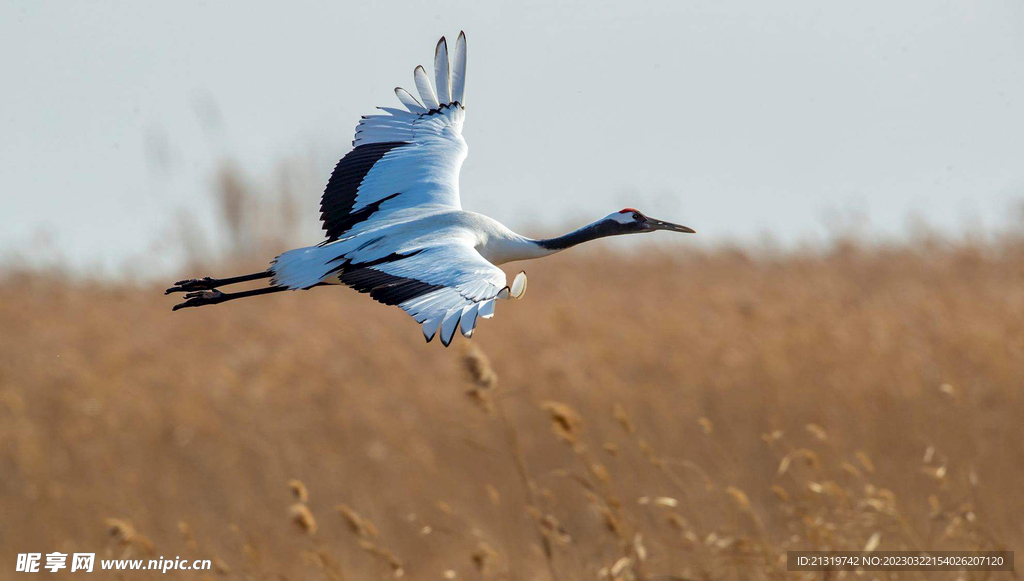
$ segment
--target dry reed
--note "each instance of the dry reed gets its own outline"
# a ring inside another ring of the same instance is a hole
[[[826,251],[755,257],[733,250],[629,258],[578,253],[537,264],[527,300],[500,305],[495,319],[483,322],[466,353],[425,344],[405,315],[342,289],[319,289],[173,315],[156,286],[84,284],[50,275],[7,272],[0,289],[0,411],[0,511],[9,534],[0,536],[0,569],[13,570],[16,553],[69,549],[111,555],[175,554],[215,559],[219,573],[232,578],[373,578],[756,579],[807,578],[785,572],[786,550],[1013,549],[1024,541],[1024,498],[1019,493],[1024,411],[1024,242],[1012,240],[983,247],[925,240],[907,247],[873,248],[845,245]]]

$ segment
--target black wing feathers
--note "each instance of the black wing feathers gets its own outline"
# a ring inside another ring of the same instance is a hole
[[[407,144],[404,142],[384,142],[361,145],[355,148],[341,159],[336,166],[326,187],[321,202],[321,216],[328,243],[340,238],[354,225],[368,218],[384,202],[398,193],[378,201],[356,212],[352,212],[360,184],[375,164],[390,151],[395,148]]]
[[[445,287],[430,284],[418,280],[395,276],[370,268],[358,268],[352,270],[344,271],[339,278],[345,284],[362,293],[369,293],[374,300],[389,305],[398,305],[406,301]]]
[[[443,286],[430,284],[414,279],[392,275],[373,268],[372,267],[408,258],[420,253],[424,249],[420,249],[404,254],[394,253],[374,260],[358,263],[351,263],[342,256],[330,261],[344,260],[327,273],[337,273],[340,281],[361,293],[369,293],[372,298],[386,305],[397,305],[414,298],[444,288]]]

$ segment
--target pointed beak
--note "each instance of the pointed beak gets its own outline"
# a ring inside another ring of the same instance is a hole
[[[651,230],[665,230],[684,233],[696,233],[696,231],[688,227],[664,221],[651,218],[648,218],[647,222],[651,225]]]

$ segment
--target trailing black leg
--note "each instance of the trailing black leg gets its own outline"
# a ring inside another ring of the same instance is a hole
[[[209,290],[222,286],[266,278],[272,277],[274,273],[268,270],[262,272],[222,279],[217,279],[209,277],[204,277],[200,279],[187,279],[176,282],[175,285],[165,291],[165,294],[170,294],[174,292],[187,292]]]
[[[224,293],[218,290],[214,289],[201,290],[189,292],[185,295],[185,301],[174,306],[172,310],[177,310],[182,308],[195,307],[216,304],[236,299],[273,293],[289,290],[286,286],[275,286],[233,293]]]

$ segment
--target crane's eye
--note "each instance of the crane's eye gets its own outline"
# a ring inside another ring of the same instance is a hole
[[[634,212],[632,216],[633,219],[638,221],[641,219],[641,215],[639,213],[635,212]]]

